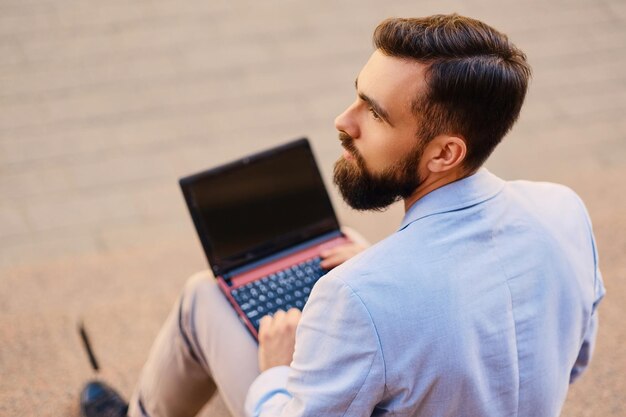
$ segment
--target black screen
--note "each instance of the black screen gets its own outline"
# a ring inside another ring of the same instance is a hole
[[[214,272],[221,273],[315,237],[339,229],[334,212],[307,141],[301,140],[287,146],[242,160],[192,177],[192,181],[181,180],[197,228]]]

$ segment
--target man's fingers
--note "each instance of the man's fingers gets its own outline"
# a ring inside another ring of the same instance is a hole
[[[345,259],[343,257],[337,256],[331,256],[324,259],[320,262],[320,265],[325,269],[331,269],[337,266],[342,263]]]
[[[363,236],[355,230],[349,227],[345,226],[341,228],[342,232],[354,243],[362,245],[363,247],[367,247],[371,245],[370,244],[368,240]]]
[[[283,310],[279,310],[271,315],[267,315],[262,318],[259,323],[259,338],[261,334],[266,335],[272,333],[282,333],[288,327],[290,327],[295,317],[296,321],[296,325],[302,312],[296,308],[292,308],[288,313]]]
[[[334,256],[343,250],[344,246],[348,245],[347,243],[346,245],[342,245],[333,247],[322,251],[321,250],[320,255],[323,259]]]
[[[285,312],[281,310],[280,318],[276,318],[273,323],[272,329],[280,333],[293,333],[299,322],[302,314],[300,310],[296,308],[291,308],[289,311]]]
[[[292,322],[294,321],[297,323],[300,319],[302,315],[302,311],[296,308],[291,308],[286,314],[287,319]]]
[[[266,316],[260,321],[259,342],[259,367],[261,372],[274,366],[289,365],[293,358],[295,342],[295,332],[301,316],[300,310],[293,308],[286,312],[281,310],[275,313],[273,317]]]
[[[362,251],[365,247],[359,244],[349,243],[351,244],[342,245],[328,250],[321,254],[322,258],[321,266],[326,269],[330,269],[344,262],[357,254]]]
[[[351,247],[352,249],[353,244],[347,244],[339,246],[327,250],[319,254],[323,258],[329,258],[339,256],[346,256],[347,253],[351,252]]]
[[[271,315],[267,315],[263,317],[262,317],[260,321],[259,322],[259,334],[262,332],[266,332],[269,328],[271,324],[273,319]]]
[[[332,256],[338,252],[338,251],[343,245],[342,246],[338,246],[331,248],[325,250],[320,252],[320,255],[322,258],[326,258]]]
[[[284,310],[280,309],[273,314],[273,322],[279,321],[282,320],[286,313]]]

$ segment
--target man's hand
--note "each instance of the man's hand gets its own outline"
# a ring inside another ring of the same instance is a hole
[[[334,247],[330,249],[321,252],[321,256],[323,259],[320,265],[325,269],[330,270],[354,256],[370,246],[369,242],[364,237],[354,230],[344,226],[341,231],[350,239],[351,243]]]
[[[279,310],[272,316],[266,316],[261,319],[259,329],[259,348],[258,352],[259,366],[261,372],[276,366],[288,365],[292,362],[295,346],[295,331],[301,317],[301,311],[295,308],[293,308],[286,312]]]

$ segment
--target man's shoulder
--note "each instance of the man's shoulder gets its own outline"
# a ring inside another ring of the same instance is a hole
[[[417,238],[418,234],[414,228],[409,231],[401,230],[393,233],[332,270],[325,278],[338,281],[339,285],[345,285],[357,290],[375,289],[397,280],[397,277],[410,275],[414,277],[424,274],[430,269],[437,269],[428,267],[432,264],[433,255],[427,248],[427,240]]]
[[[533,198],[540,199],[544,201],[556,202],[561,201],[565,198],[567,202],[573,201],[575,200],[581,203],[583,202],[576,192],[569,187],[565,185],[557,183],[544,181],[516,180],[511,181],[507,181],[507,188],[510,193],[524,195]]]
[[[531,210],[535,210],[540,214],[559,216],[567,216],[580,221],[582,218],[589,219],[588,213],[582,198],[573,190],[565,185],[549,182],[539,182],[523,180],[508,181],[508,195],[518,202],[520,207],[524,207]]]

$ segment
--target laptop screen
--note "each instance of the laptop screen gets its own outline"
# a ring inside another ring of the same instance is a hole
[[[339,226],[334,211],[307,140],[303,139],[187,178],[180,181],[197,230],[214,273],[223,274],[231,270],[319,236],[337,230]]]

